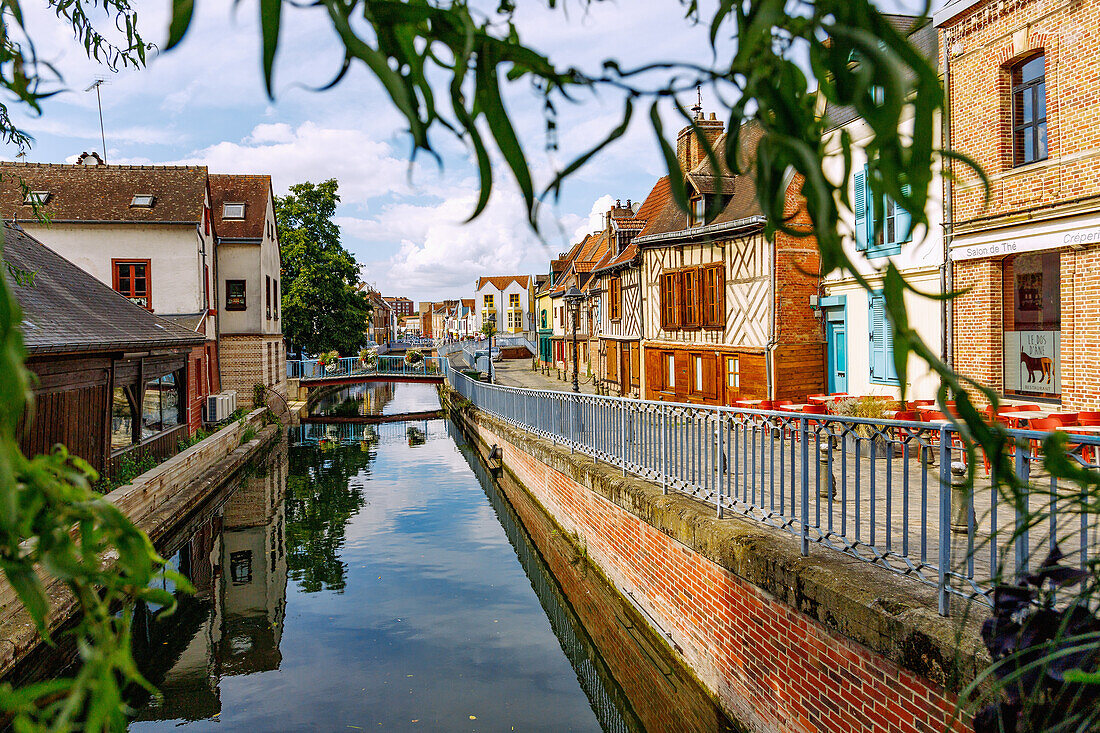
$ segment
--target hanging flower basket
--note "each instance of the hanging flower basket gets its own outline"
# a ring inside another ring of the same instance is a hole
[[[326,373],[333,374],[337,372],[339,368],[339,353],[334,350],[320,354],[318,360],[319,364],[323,367]]]
[[[418,368],[424,363],[424,357],[422,351],[415,349],[411,349],[406,352],[404,359],[406,365],[414,368]]]
[[[364,348],[360,351],[359,358],[359,364],[362,369],[368,370],[372,370],[376,369],[378,361],[378,356],[376,350]]]

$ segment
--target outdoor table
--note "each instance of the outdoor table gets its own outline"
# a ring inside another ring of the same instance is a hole
[[[1021,422],[1027,422],[1033,419],[1039,419],[1048,417],[1053,413],[1046,411],[1019,411],[1015,412],[1007,412],[1000,415],[1011,423],[1013,427],[1022,428]]]
[[[740,399],[734,401],[734,406],[742,407],[750,409],[758,409],[759,405],[763,403],[763,400],[759,399]]]
[[[800,403],[796,404],[785,405],[776,409],[785,412],[802,412],[804,408],[809,406],[813,403]]]
[[[810,396],[806,399],[812,404],[827,404],[835,402],[837,397],[844,397],[844,395],[829,395],[827,396]]]

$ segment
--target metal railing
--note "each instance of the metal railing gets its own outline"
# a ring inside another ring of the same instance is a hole
[[[983,465],[975,466],[973,492],[966,486],[966,452],[962,437],[951,423],[912,422],[683,404],[496,386],[474,381],[444,365],[449,384],[476,407],[511,424],[662,486],[664,490],[685,493],[714,507],[718,517],[737,514],[794,534],[804,556],[815,543],[937,588],[940,614],[948,615],[952,595],[990,605],[992,584],[1028,572],[1056,543],[1065,554],[1066,562],[1084,566],[1100,545],[1096,514],[1084,511],[1079,488],[1061,483],[1044,470],[1040,442],[1047,434],[1038,431],[1012,430],[1015,473],[1031,488],[1022,497],[1000,497]],[[1077,435],[1072,434],[1071,457],[1082,465],[1097,468],[1100,435]]]
[[[303,380],[377,376],[419,376],[442,377],[444,359],[439,357],[423,357],[419,362],[411,363],[402,355],[389,356],[379,355],[370,360],[363,360],[357,357],[346,357],[338,359],[326,365],[317,360],[287,361],[287,377]]]

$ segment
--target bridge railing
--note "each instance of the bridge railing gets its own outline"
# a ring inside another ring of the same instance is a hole
[[[1068,562],[1083,567],[1100,549],[1097,512],[1082,511],[1084,499],[1077,488],[1052,477],[1045,467],[1040,443],[1048,434],[1026,430],[1010,430],[1014,470],[1029,491],[1014,499],[999,495],[978,451],[977,466],[966,466],[965,437],[950,422],[914,422],[671,403],[497,386],[474,381],[446,366],[448,383],[475,406],[513,425],[658,484],[668,491],[682,492],[712,506],[719,517],[735,514],[794,534],[805,556],[815,543],[936,588],[942,615],[949,613],[951,596],[990,605],[994,583],[1015,578],[1040,565],[1047,552],[1057,544]],[[1100,436],[1075,434],[1070,427],[1071,461],[1096,470],[1100,454]],[[974,470],[973,492],[966,487],[967,468]],[[1042,523],[1035,522],[1035,511],[1042,510]]]
[[[317,360],[287,361],[287,377],[304,380],[345,378],[363,376],[442,376],[444,359],[437,357],[423,357],[418,363],[410,363],[403,355],[380,355],[371,360],[362,360],[357,357],[346,357],[338,359],[326,365]]]

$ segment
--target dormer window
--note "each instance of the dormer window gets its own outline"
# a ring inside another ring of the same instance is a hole
[[[244,219],[245,211],[245,203],[224,203],[222,219]]]
[[[51,195],[49,191],[28,191],[25,193],[23,203],[26,205],[43,205],[47,203]]]
[[[705,196],[700,194],[692,197],[690,201],[689,226],[693,227],[705,224],[705,217],[706,207]]]
[[[148,194],[138,194],[133,196],[130,206],[136,208],[152,208],[155,201],[155,196]]]

